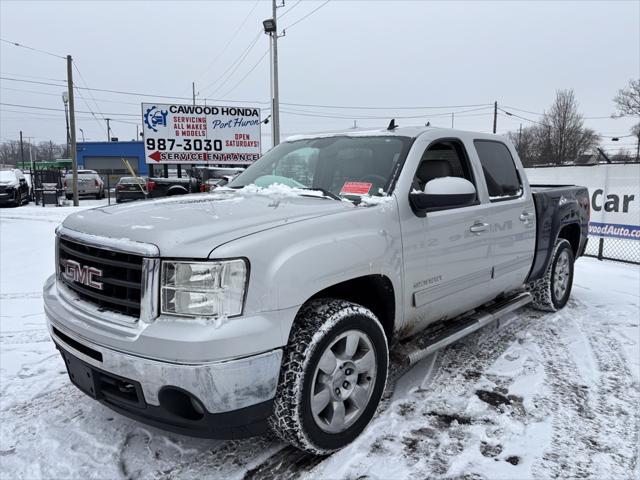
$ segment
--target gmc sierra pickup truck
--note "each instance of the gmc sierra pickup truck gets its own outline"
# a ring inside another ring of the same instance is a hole
[[[387,381],[389,349],[402,352],[409,363],[527,304],[552,312],[565,306],[571,292],[574,262],[585,250],[590,207],[587,189],[578,186],[531,186],[512,143],[499,136],[428,127],[397,128],[392,124],[388,129],[293,137],[269,151],[228,185],[211,192],[94,209],[70,215],[56,231],[56,272],[44,284],[44,301],[50,334],[63,358],[72,383],[89,396],[125,416],[183,434],[214,438],[237,438],[271,432],[300,449],[317,454],[330,454],[355,439],[373,418]]]

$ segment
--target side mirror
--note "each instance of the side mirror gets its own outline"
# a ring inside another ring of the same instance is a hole
[[[411,192],[409,199],[412,208],[417,215],[422,216],[429,211],[460,207],[472,204],[476,200],[477,194],[475,187],[471,182],[465,179],[457,177],[442,177],[431,180],[426,184],[423,192],[415,191]]]

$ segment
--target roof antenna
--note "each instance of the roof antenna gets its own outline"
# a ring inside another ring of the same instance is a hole
[[[430,121],[429,121],[424,125],[428,127],[430,126]]]
[[[387,128],[387,130],[389,130],[391,131],[397,128],[397,126],[395,122],[395,119],[391,119],[391,120]]]

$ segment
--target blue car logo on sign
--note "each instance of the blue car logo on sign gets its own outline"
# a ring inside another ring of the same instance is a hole
[[[154,106],[148,109],[147,109],[144,115],[144,121],[147,126],[156,133],[158,131],[157,126],[167,127],[167,119],[168,111],[161,111]]]

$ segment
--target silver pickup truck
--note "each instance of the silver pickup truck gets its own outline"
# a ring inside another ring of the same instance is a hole
[[[178,433],[211,438],[239,438],[271,431],[296,447],[317,454],[329,454],[354,440],[372,420],[386,384],[390,349],[396,349],[410,363],[526,304],[551,311],[565,307],[571,290],[574,260],[584,252],[589,216],[588,191],[580,186],[531,186],[512,144],[499,136],[436,128],[394,128],[293,138],[272,149],[226,187],[203,193],[89,210],[70,215],[56,231],[56,272],[44,285],[44,302],[50,333],[65,362],[71,381],[83,392],[123,415]]]

